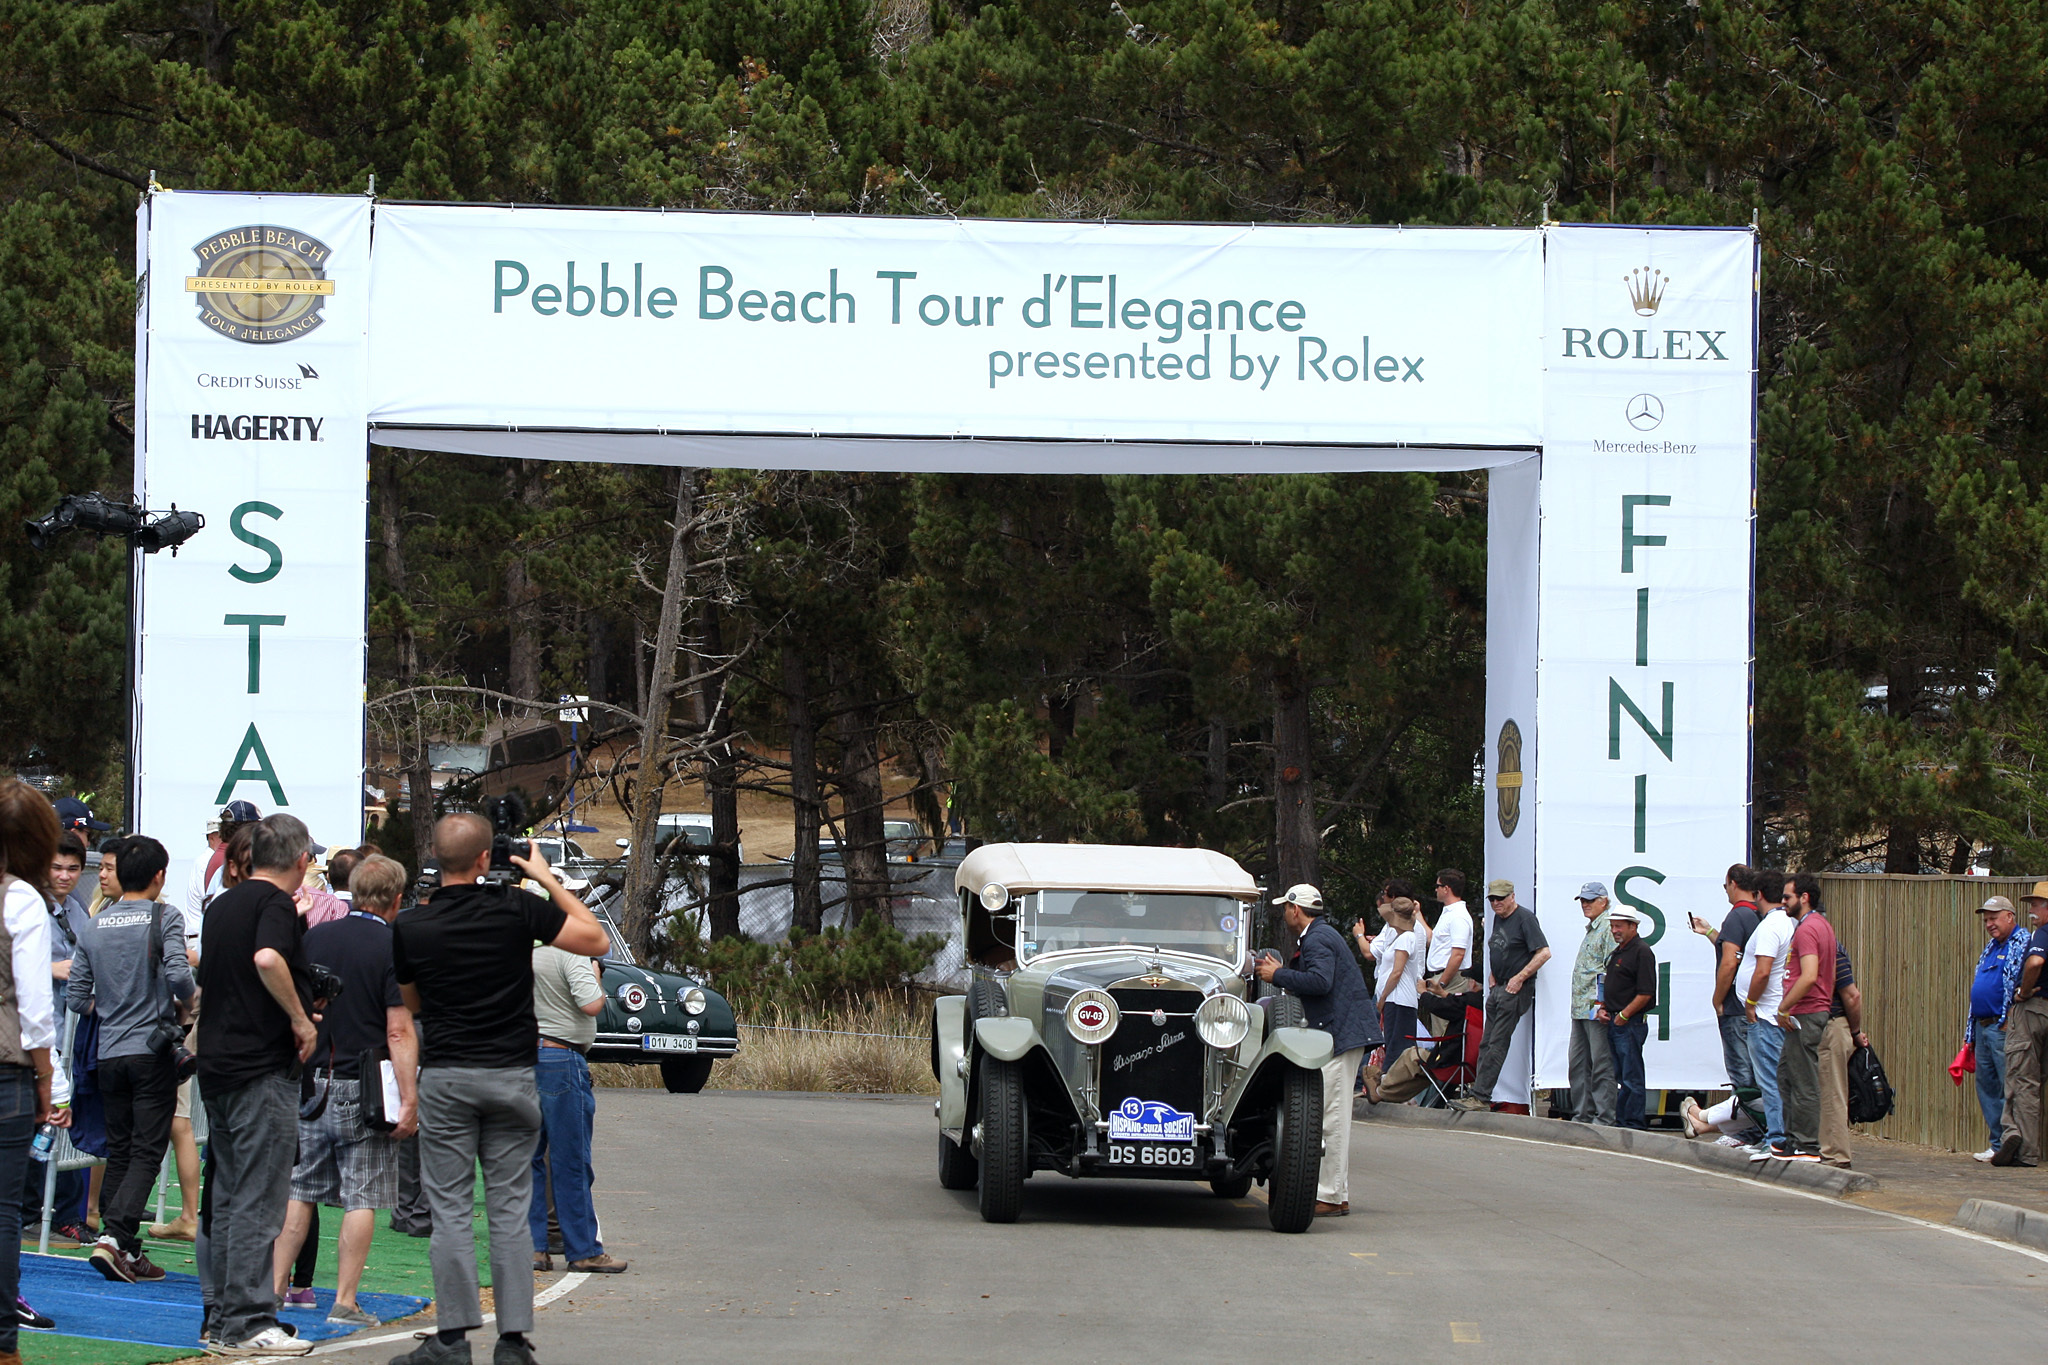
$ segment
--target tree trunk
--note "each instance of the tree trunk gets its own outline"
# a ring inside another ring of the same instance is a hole
[[[399,688],[414,687],[418,677],[418,646],[407,593],[408,573],[403,540],[403,504],[398,456],[387,452],[377,465],[377,492],[385,574],[396,601],[394,625]],[[427,737],[416,724],[404,730],[399,757],[405,771],[416,864],[431,854],[435,807]]]
[[[1915,661],[1901,659],[1890,666],[1887,673],[1887,713],[1904,724],[1909,724],[1920,699],[1922,671]],[[1921,870],[1920,830],[1915,822],[1901,816],[1892,820],[1887,829],[1885,873],[1917,875]]]
[[[601,612],[592,611],[585,614],[585,627],[587,654],[585,669],[585,693],[595,701],[609,702],[608,667],[613,636],[608,618]]]
[[[1273,895],[1301,882],[1319,885],[1319,841],[1315,817],[1310,759],[1312,743],[1310,709],[1311,691],[1296,665],[1289,664],[1274,679],[1274,733],[1275,853]],[[1284,943],[1283,954],[1291,954],[1293,936],[1276,922],[1277,933]]]
[[[541,646],[539,623],[539,600],[527,571],[527,549],[515,541],[505,568],[505,607],[509,633],[507,692],[522,699],[540,696]],[[507,475],[508,498],[528,509],[538,509],[543,491],[527,460],[514,461]]]
[[[799,645],[787,641],[783,647],[783,665],[785,710],[789,731],[790,783],[795,840],[791,864],[792,890],[792,928],[814,934],[822,928],[822,899],[819,881],[818,840],[821,814],[816,757],[816,731],[811,712],[808,664]]]
[[[740,936],[739,909],[740,868],[736,757],[731,742],[731,713],[725,697],[722,675],[710,676],[724,652],[720,617],[715,607],[707,602],[702,609],[698,671],[706,675],[699,685],[699,713],[706,727],[707,761],[705,783],[712,816],[712,846],[706,858],[709,923],[713,939]]]
[[[677,696],[676,671],[689,578],[689,533],[695,510],[696,470],[679,469],[677,476],[671,547],[639,736],[639,751],[633,786],[632,834],[624,894],[625,920],[621,927],[635,953],[645,962],[651,959],[653,927],[661,911],[664,883],[655,844],[667,776],[665,758]]]
[[[1212,809],[1222,806],[1228,799],[1228,766],[1230,735],[1229,728],[1222,716],[1209,718],[1205,770],[1207,798]]]
[[[892,923],[886,846],[883,837],[885,795],[878,744],[879,709],[872,701],[865,676],[840,676],[837,694],[848,701],[835,720],[842,753],[838,781],[842,804],[842,861],[846,875],[847,921],[854,924],[871,912]]]

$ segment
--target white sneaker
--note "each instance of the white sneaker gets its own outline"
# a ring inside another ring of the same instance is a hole
[[[1975,1161],[1988,1164],[1997,1155],[1997,1147],[1989,1146],[1982,1151],[1972,1154]]]
[[[310,1341],[301,1340],[278,1325],[274,1325],[234,1345],[224,1344],[215,1348],[219,1354],[227,1356],[296,1356],[309,1354],[314,1347]]]

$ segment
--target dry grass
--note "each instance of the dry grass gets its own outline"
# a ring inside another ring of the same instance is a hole
[[[721,1089],[936,1095],[938,1086],[930,1071],[929,1006],[908,1007],[901,1002],[892,1001],[813,1016],[771,1016],[756,1024],[742,1024],[739,1055],[716,1063],[707,1088]],[[591,1068],[595,1084],[658,1089],[661,1083],[658,1067],[600,1063]]]

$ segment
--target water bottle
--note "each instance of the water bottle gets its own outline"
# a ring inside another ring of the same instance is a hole
[[[51,1158],[55,1143],[56,1126],[49,1122],[44,1122],[36,1129],[30,1148],[30,1154],[33,1159],[40,1162],[48,1162]]]

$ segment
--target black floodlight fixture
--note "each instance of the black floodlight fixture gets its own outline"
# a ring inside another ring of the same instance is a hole
[[[179,510],[174,503],[170,511],[152,515],[134,535],[134,543],[146,553],[153,553],[168,548],[175,558],[178,547],[195,535],[206,525],[203,515],[196,512]]]
[[[206,524],[201,513],[177,510],[151,515],[138,506],[113,502],[100,493],[65,495],[47,516],[24,521],[27,542],[36,550],[46,550],[63,531],[76,530],[99,536],[118,536],[128,540],[131,546],[150,554],[169,547],[173,552]]]

